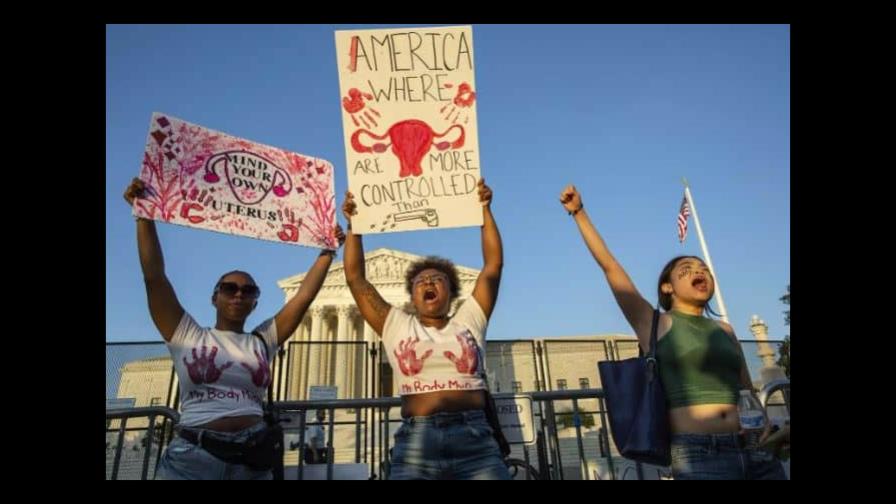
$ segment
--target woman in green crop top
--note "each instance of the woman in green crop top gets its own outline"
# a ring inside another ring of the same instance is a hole
[[[740,390],[753,388],[740,345],[731,326],[725,322],[704,316],[704,312],[712,313],[709,304],[714,292],[714,278],[702,259],[691,256],[678,256],[663,267],[658,284],[659,303],[665,312],[660,315],[657,330],[657,357],[661,378],[669,403],[669,419],[672,432],[672,474],[677,479],[785,479],[783,466],[767,452],[746,447],[740,428],[737,405]],[[646,353],[649,346],[653,307],[639,292],[623,268],[610,252],[585,211],[580,195],[574,186],[568,185],[561,194],[560,202],[574,219],[587,246],[604,273],[616,300]],[[766,428],[761,440],[769,435]]]

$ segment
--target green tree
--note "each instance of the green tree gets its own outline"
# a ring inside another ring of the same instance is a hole
[[[779,350],[779,357],[777,361],[778,365],[784,368],[787,378],[790,379],[790,338],[788,333],[785,338]],[[786,294],[779,298],[782,302],[788,306],[788,309],[783,312],[785,316],[785,325],[789,325],[790,321],[790,312],[789,308],[790,300],[790,286],[788,285]]]

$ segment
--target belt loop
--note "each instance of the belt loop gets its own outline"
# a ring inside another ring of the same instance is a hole
[[[198,431],[197,440],[197,446],[201,448],[203,448],[203,444],[202,442],[205,431],[206,430],[202,429]]]

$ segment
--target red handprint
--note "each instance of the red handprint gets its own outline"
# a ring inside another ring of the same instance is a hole
[[[465,82],[460,84],[458,88],[458,92],[456,96],[453,101],[457,105],[461,107],[470,107],[474,102],[476,98],[476,94],[468,83]]]
[[[426,351],[421,358],[418,359],[414,347],[419,341],[419,337],[413,336],[399,342],[399,349],[393,351],[398,361],[402,373],[406,376],[414,376],[422,371],[424,360],[432,354],[432,349]]]
[[[346,111],[350,113],[355,113],[361,110],[365,107],[364,99],[371,100],[375,99],[372,94],[360,92],[357,88],[351,88],[348,93],[348,97],[343,97],[343,106]]]
[[[456,339],[461,343],[462,351],[460,358],[456,357],[451,351],[445,351],[443,355],[454,363],[458,372],[471,375],[475,374],[478,370],[479,358],[479,349],[475,340],[469,331],[465,331],[456,335]]]
[[[205,188],[201,192],[194,186],[194,182],[191,180],[187,188],[181,190],[181,194],[184,200],[181,207],[180,217],[192,223],[197,224],[204,221],[205,217],[194,215],[190,215],[190,210],[195,210],[202,213],[206,207],[214,200],[213,196]],[[210,191],[214,192],[214,188]]]
[[[371,123],[375,126],[379,126],[375,119],[369,112],[373,112],[378,118],[382,115],[375,109],[371,107],[362,114],[354,115],[365,108],[365,104],[364,99],[373,100],[374,96],[368,93],[364,93],[356,88],[351,88],[348,92],[348,96],[342,99],[343,107],[350,115],[356,127],[360,127],[358,120],[359,117],[367,128],[371,128]]]
[[[464,82],[458,87],[457,94],[453,100],[453,105],[449,103],[443,106],[438,112],[444,113],[450,105],[451,109],[445,116],[444,119],[451,122],[452,124],[456,124],[461,113],[458,107],[462,109],[471,107],[476,99],[476,94],[468,83]],[[464,121],[465,124],[469,122],[469,114],[466,114]],[[444,88],[452,88],[451,84],[445,84]],[[455,116],[452,118],[452,113]]]
[[[261,357],[258,351],[253,351],[256,357],[259,366],[258,369],[254,369],[249,365],[245,363],[241,363],[242,368],[243,367],[251,373],[253,383],[259,387],[268,387],[270,380],[270,370],[267,361]]]
[[[284,213],[289,222],[289,223],[284,222],[282,225],[283,229],[278,232],[278,237],[283,241],[297,242],[299,237],[299,231],[302,225],[302,218],[296,219],[295,216],[295,212],[290,209],[286,209],[280,213],[282,221]]]
[[[197,356],[196,348],[192,348],[193,363],[187,362],[186,357],[183,357],[183,362],[187,367],[190,378],[194,384],[213,383],[219,379],[223,371],[233,365],[233,361],[229,361],[219,368],[215,364],[215,358],[219,348],[212,346],[211,352],[207,355],[207,347],[203,344],[201,354]]]

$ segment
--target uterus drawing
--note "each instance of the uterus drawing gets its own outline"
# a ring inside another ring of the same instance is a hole
[[[425,155],[433,146],[440,151],[459,148],[464,145],[465,133],[463,126],[456,124],[451,126],[442,133],[435,132],[427,123],[420,120],[410,119],[393,124],[382,136],[362,128],[354,132],[351,138],[352,148],[359,153],[375,152],[380,153],[385,152],[391,145],[391,150],[400,161],[400,177],[415,176],[422,175],[421,163]],[[446,140],[435,143],[433,141],[445,137],[455,128],[460,129],[459,137],[452,142]],[[360,135],[366,135],[378,141],[389,139],[389,143],[377,142],[371,146],[367,146],[361,143]]]

